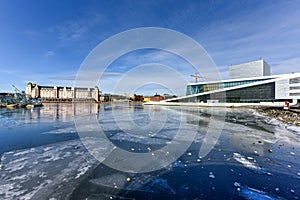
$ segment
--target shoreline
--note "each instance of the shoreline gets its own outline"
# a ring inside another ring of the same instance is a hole
[[[264,107],[260,108],[256,107],[255,110],[264,115],[268,117],[270,117],[287,124],[291,124],[300,127],[300,108],[299,106],[297,107],[293,107],[288,110],[285,110],[281,107]]]
[[[265,116],[275,119],[284,123],[294,125],[300,127],[300,104],[293,106],[288,110],[284,110],[283,107],[278,107],[270,106],[272,107],[264,106],[252,106],[248,105],[237,107],[230,107],[233,109],[245,108],[254,109],[259,113]],[[121,104],[140,105],[144,105],[144,103],[142,102],[84,102],[77,101],[73,102],[43,102],[43,104],[94,104],[99,105],[114,104]],[[7,108],[5,107],[0,107],[3,108]],[[209,107],[212,108],[214,107]]]
[[[143,102],[93,102],[75,101],[73,102],[71,101],[67,102],[41,102],[44,104],[143,104]]]

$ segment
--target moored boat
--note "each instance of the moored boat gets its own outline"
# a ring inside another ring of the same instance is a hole
[[[6,108],[16,108],[17,106],[17,104],[8,104],[7,103]]]
[[[35,107],[35,106],[31,104],[27,104],[26,107],[26,108],[30,109]]]

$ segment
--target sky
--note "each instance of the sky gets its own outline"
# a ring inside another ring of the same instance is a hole
[[[300,72],[300,11],[300,0],[283,1],[271,0],[235,0],[231,1],[219,0],[184,0],[159,0],[155,1],[123,0],[103,1],[99,0],[12,0],[0,0],[0,92],[13,92],[12,84],[16,85],[20,90],[24,90],[28,81],[43,85],[72,86],[77,73],[80,67],[92,50],[102,42],[118,33],[136,28],[151,27],[157,27],[175,30],[190,37],[201,45],[216,65],[222,79],[229,79],[229,66],[263,58],[271,67],[271,74],[278,74]],[[196,72],[194,68],[183,59],[169,52],[153,49],[148,49],[130,52],[113,61],[102,74],[98,86],[103,93],[112,93],[119,80],[126,74],[140,65],[152,63],[165,65],[177,71],[188,82],[196,81],[189,75]],[[178,95],[184,95],[186,85],[167,73],[154,72],[155,67],[147,66],[148,71],[137,70],[133,73],[131,79],[125,79],[137,84],[135,90],[128,89],[127,93],[151,94],[156,93],[172,93]],[[143,85],[143,79],[151,77],[160,76],[174,84],[171,88],[155,82],[151,85]]]

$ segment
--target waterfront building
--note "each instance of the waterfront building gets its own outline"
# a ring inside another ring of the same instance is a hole
[[[144,102],[150,102],[150,97],[144,97]]]
[[[98,102],[99,101],[99,97],[101,94],[101,92],[97,86],[93,88],[87,88],[71,87],[49,86],[42,86],[29,82],[26,87],[26,95],[29,97],[36,98],[40,98],[45,101],[94,101]]]
[[[165,97],[161,96],[160,95],[156,93],[154,96],[150,97],[150,101],[160,101],[165,100]]]
[[[178,96],[169,94],[163,94],[163,96],[166,100],[169,99],[176,98]]]
[[[144,101],[144,96],[142,95],[134,95],[134,97],[133,101],[142,102]]]
[[[300,73],[296,73],[279,75],[269,75],[269,64],[262,60],[252,62],[231,67],[231,77],[240,77],[227,80],[217,81],[209,81],[194,83],[190,83],[187,85],[186,96],[166,100],[165,102],[182,102],[205,103],[228,103],[232,106],[234,103],[241,104],[257,104],[274,105],[278,102],[283,103],[287,101],[295,104],[299,102],[300,98]],[[251,76],[250,70],[254,71]],[[239,70],[240,75],[236,74]],[[250,69],[246,69],[248,65]],[[247,77],[250,73],[251,77]],[[252,76],[254,74],[257,76]]]
[[[270,67],[268,63],[265,61],[261,59],[261,60],[254,61],[236,65],[231,66],[229,70],[230,78],[231,79],[247,78],[265,76],[269,76],[271,75],[270,71]]]
[[[111,102],[112,100],[112,95],[110,94],[104,94],[102,95],[101,95],[99,99],[101,103],[102,102]]]

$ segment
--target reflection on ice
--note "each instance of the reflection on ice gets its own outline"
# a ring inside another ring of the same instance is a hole
[[[25,124],[29,124],[45,122],[72,122],[75,115],[80,115],[87,114],[94,115],[99,113],[100,109],[104,110],[104,108],[100,108],[98,104],[93,103],[77,104],[68,103],[64,104],[56,103],[46,103],[43,107],[39,107],[32,109],[11,109],[13,110],[5,109],[0,109],[0,127],[6,127],[13,128],[17,126],[21,126]]]

